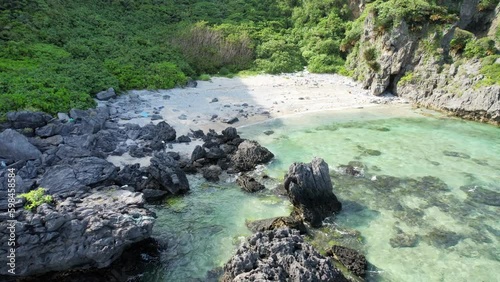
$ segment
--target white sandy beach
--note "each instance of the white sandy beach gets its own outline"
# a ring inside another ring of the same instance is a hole
[[[313,74],[302,72],[294,74],[272,75],[263,75],[232,78],[214,77],[209,81],[198,81],[197,88],[177,88],[169,90],[152,91],[142,90],[131,91],[120,96],[114,104],[119,105],[129,102],[131,96],[138,95],[141,103],[125,114],[131,120],[120,120],[121,123],[136,123],[142,125],[152,122],[156,123],[162,120],[151,121],[151,117],[156,110],[163,118],[167,122],[175,128],[179,135],[188,133],[190,129],[210,129],[221,130],[227,127],[226,121],[236,117],[239,121],[231,125],[237,127],[273,118],[300,113],[328,110],[367,107],[380,104],[405,102],[398,98],[370,96],[367,91],[362,89],[359,83],[355,82],[350,78],[337,75],[323,74]],[[215,98],[218,102],[212,102]]]
[[[370,96],[366,90],[362,89],[360,84],[347,77],[328,74],[313,74],[305,72],[277,75],[262,75],[232,78],[214,77],[209,81],[198,81],[197,88],[179,88],[155,91],[141,90],[130,91],[121,95],[112,102],[108,102],[112,113],[120,124],[134,123],[142,126],[151,122],[155,124],[164,120],[176,129],[177,136],[188,134],[192,130],[202,129],[206,132],[209,128],[220,131],[229,126],[240,127],[274,118],[310,112],[371,107],[382,104],[395,103],[407,103],[400,98],[391,96],[381,97]],[[191,144],[174,144],[172,149],[188,155],[197,143],[192,141]],[[124,156],[117,158],[111,156],[109,160],[118,165],[129,163],[138,162],[138,159]],[[139,161],[146,166],[149,162],[149,158]],[[226,122],[235,118],[239,120],[231,124]]]

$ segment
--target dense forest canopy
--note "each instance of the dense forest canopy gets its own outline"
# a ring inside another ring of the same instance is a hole
[[[357,1],[337,0],[175,0],[84,0],[80,1],[36,0],[4,1],[0,1],[0,113],[23,109],[44,111],[52,114],[72,108],[86,108],[94,105],[93,94],[113,86],[117,90],[171,88],[185,83],[188,77],[195,78],[203,74],[231,75],[242,70],[270,73],[293,72],[307,67],[310,72],[350,74],[344,65],[348,54],[356,45],[362,31],[362,25],[367,13],[376,13],[379,27],[387,29],[397,21],[405,20],[415,29],[426,23],[449,25],[457,20],[458,7],[455,1],[409,0],[370,1],[364,13],[356,20],[349,5]],[[467,47],[468,42],[477,41],[467,34],[463,42],[456,42],[456,52],[468,51],[470,56],[476,46],[482,52],[496,52],[489,41]],[[480,9],[492,9],[498,4],[498,0],[480,0]]]

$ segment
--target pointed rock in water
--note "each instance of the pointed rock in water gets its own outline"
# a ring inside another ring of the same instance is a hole
[[[327,251],[327,255],[332,256],[337,260],[341,262],[348,270],[357,276],[364,277],[366,273],[367,267],[367,262],[365,256],[361,254],[357,251],[346,247],[336,245],[331,248],[332,249]]]
[[[236,181],[237,183],[244,191],[252,193],[255,192],[265,189],[265,186],[255,180],[255,178],[246,175],[242,175],[238,177]]]
[[[332,191],[333,187],[330,177],[328,165],[322,158],[314,158],[311,163],[295,163],[291,165],[285,179],[284,185],[288,195],[294,207],[293,215],[308,222],[314,227],[320,227],[325,218],[342,209],[342,205]]]
[[[240,247],[230,261],[224,265],[224,274],[222,278],[222,282],[247,281],[289,281],[293,282],[306,281],[316,282],[323,281],[348,282],[348,280],[333,265],[331,260],[319,254],[312,246],[305,242],[299,231],[287,229],[278,229],[278,230],[259,232],[253,235],[243,244]]]
[[[222,170],[219,166],[215,165],[212,165],[208,167],[203,169],[203,177],[209,181],[210,181],[214,182],[219,181],[219,176],[221,175],[222,171]]]

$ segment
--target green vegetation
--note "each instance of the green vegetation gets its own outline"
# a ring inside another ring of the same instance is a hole
[[[40,188],[31,191],[27,193],[22,194],[17,197],[21,198],[25,198],[27,200],[27,204],[25,206],[26,209],[32,211],[38,207],[39,206],[45,203],[49,204],[53,202],[53,199],[51,195],[45,195],[46,188]]]
[[[495,41],[490,38],[486,37],[479,39],[469,40],[466,45],[464,51],[464,56],[468,58],[478,57],[480,58],[496,54],[497,50],[495,46]]]
[[[492,55],[494,56],[489,56],[482,59],[481,61],[482,67],[480,71],[481,74],[484,75],[484,79],[483,79],[475,86],[487,86],[496,84],[500,84],[500,55]]]
[[[422,27],[444,25],[457,21],[457,3],[444,5],[448,1],[412,0],[370,0],[361,16],[354,21],[347,0],[216,0],[117,0],[95,1],[21,0],[0,2],[0,117],[8,111],[26,109],[44,111],[53,114],[73,108],[86,108],[96,106],[92,97],[98,92],[113,86],[117,92],[132,89],[161,89],[184,85],[189,77],[204,79],[211,75],[231,76],[235,74],[276,73],[300,71],[306,66],[310,72],[352,74],[357,61],[350,53],[362,52],[368,69],[379,71],[375,49],[361,48],[359,44],[366,19],[374,16],[375,33],[382,34],[405,20],[412,32],[427,31]],[[469,57],[481,57],[496,54],[496,49],[491,48],[491,40],[475,39],[471,33],[457,29],[450,48],[457,54]],[[478,8],[484,10],[492,9],[499,0],[480,0]],[[437,34],[426,43],[429,49],[437,50],[442,32]]]
[[[414,73],[411,71],[407,71],[404,76],[399,80],[399,84],[404,85],[412,82],[414,78]]]

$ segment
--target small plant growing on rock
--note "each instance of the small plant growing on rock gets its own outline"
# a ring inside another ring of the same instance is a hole
[[[39,206],[45,203],[49,204],[53,202],[53,197],[50,195],[44,195],[46,190],[46,189],[41,187],[39,188],[31,191],[27,193],[22,194],[17,197],[21,198],[25,198],[27,200],[27,204],[25,206],[26,209],[32,211],[38,207]]]

